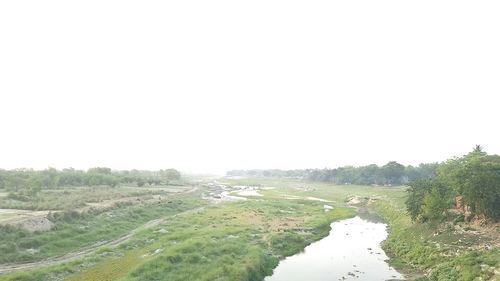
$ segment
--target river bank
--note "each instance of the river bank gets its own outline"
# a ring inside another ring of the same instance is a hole
[[[306,247],[302,252],[282,260],[271,276],[265,278],[265,281],[293,281],[308,280],[315,281],[338,280],[364,280],[368,281],[381,280],[405,280],[404,276],[386,263],[388,257],[381,248],[381,242],[387,238],[387,225],[381,221],[367,217],[360,217],[359,215],[353,218],[341,220],[331,223],[331,229],[328,236]]]
[[[439,230],[439,226],[430,224],[413,223],[407,215],[400,200],[389,201],[385,200],[379,200],[368,207],[373,210],[389,224],[389,236],[381,245],[390,258],[390,264],[415,280],[474,280],[479,277],[483,280],[500,280],[500,252],[498,248],[486,249],[477,249],[471,246],[478,245],[480,237],[474,236],[474,233],[466,234],[458,234],[451,229]]]

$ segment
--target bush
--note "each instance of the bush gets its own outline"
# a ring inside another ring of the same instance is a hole
[[[308,244],[302,236],[298,234],[290,232],[284,232],[286,233],[279,234],[275,236],[271,239],[271,245],[274,250],[279,254],[283,256],[290,256],[299,252]]]
[[[422,209],[422,213],[421,215],[422,221],[438,221],[443,219],[445,210],[449,208],[450,204],[448,199],[444,196],[434,187],[431,192],[426,194],[424,197]]]

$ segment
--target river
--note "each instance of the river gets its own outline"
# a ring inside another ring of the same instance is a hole
[[[380,243],[387,238],[387,225],[373,216],[362,215],[352,218],[331,223],[331,230],[328,236],[308,246],[302,252],[282,260],[274,271],[272,276],[266,277],[264,281],[300,281],[304,280],[311,281],[352,280],[404,280],[404,276],[391,267],[384,261],[389,259],[381,248]]]

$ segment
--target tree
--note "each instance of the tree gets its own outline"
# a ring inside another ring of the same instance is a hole
[[[8,173],[5,171],[1,169],[0,170],[0,188],[5,188],[6,183],[7,181]]]
[[[43,185],[47,188],[53,188],[58,186],[59,180],[59,175],[58,171],[54,168],[49,168],[47,169],[42,171],[43,179]]]
[[[406,205],[407,211],[413,221],[418,219],[422,212],[422,208],[425,196],[429,192],[431,188],[431,184],[430,180],[417,180],[419,181],[414,181],[410,183],[407,192],[409,193],[406,201]]]
[[[394,161],[391,161],[382,167],[382,172],[385,178],[387,184],[400,184],[405,171],[405,167],[402,165]]]
[[[143,187],[145,185],[145,181],[141,178],[138,178],[137,181],[137,186],[139,187]]]
[[[409,195],[406,201],[407,210],[412,220],[429,221],[434,221],[444,218],[443,214],[451,205],[453,194],[452,190],[437,179],[425,179],[411,182],[407,191]]]
[[[168,180],[178,180],[182,177],[181,176],[180,172],[174,169],[168,169],[164,171],[164,175],[167,179]]]
[[[433,179],[412,182],[408,189],[409,195],[406,203],[407,209],[413,220],[417,219],[426,220],[433,220],[438,219],[445,209],[449,207],[452,197],[458,195],[462,196],[463,204],[469,207],[473,215],[482,215],[495,221],[500,220],[500,156],[496,155],[489,155],[478,145],[471,152],[464,156],[451,159],[439,165],[436,170],[436,175]]]
[[[423,221],[437,221],[444,218],[444,212],[451,207],[451,194],[450,189],[437,180],[433,179],[429,181],[431,184],[430,191],[425,194],[423,201],[421,219]]]
[[[378,184],[382,183],[382,176],[380,170],[380,169],[376,164],[372,164],[370,165],[358,168],[359,172],[359,180],[358,184],[365,184],[363,185],[372,184]]]
[[[92,173],[105,174],[111,174],[112,172],[110,168],[104,167],[93,167],[95,168],[90,168],[88,169],[88,173]]]
[[[464,198],[464,202],[470,206],[472,212],[475,213],[484,215],[495,220],[500,220],[500,156],[496,155],[488,156],[475,151],[474,154],[469,154],[467,160],[457,175],[459,179],[460,185],[459,189]]]
[[[473,150],[472,153],[477,154],[487,155],[486,154],[484,151],[483,153],[483,147],[480,145],[476,145]]]
[[[31,172],[29,176],[25,182],[24,181],[23,187],[19,192],[19,193],[24,194],[30,197],[36,197],[41,190],[43,185],[44,185],[44,177],[39,173],[37,173]]]

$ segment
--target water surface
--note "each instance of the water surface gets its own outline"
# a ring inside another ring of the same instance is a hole
[[[282,260],[274,271],[272,276],[266,277],[264,281],[300,281],[304,280],[311,281],[350,280],[404,280],[404,277],[385,262],[388,258],[380,246],[381,242],[387,238],[387,224],[368,216],[362,218],[358,216],[353,218],[332,223],[330,232],[328,236],[306,247],[303,252]]]

